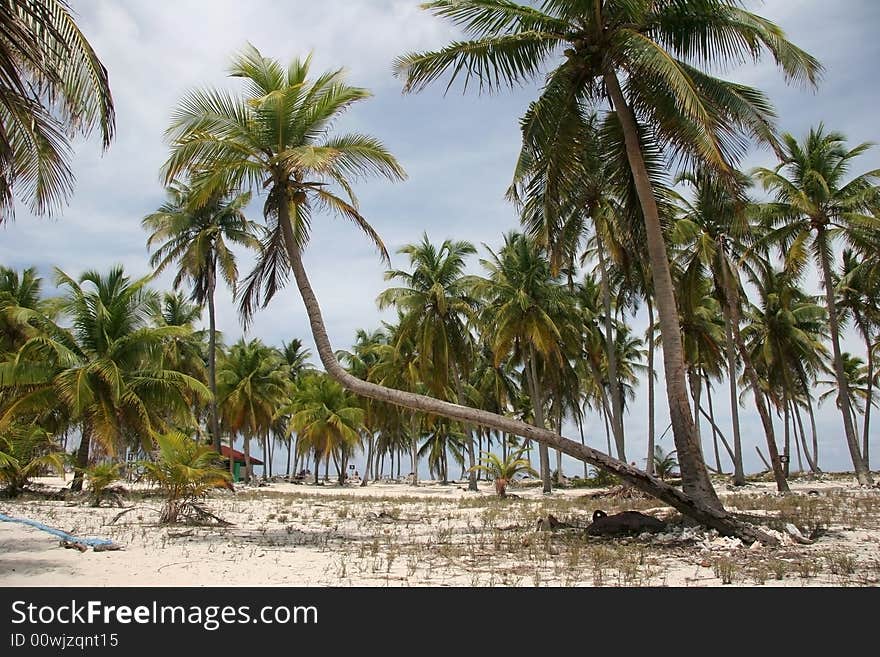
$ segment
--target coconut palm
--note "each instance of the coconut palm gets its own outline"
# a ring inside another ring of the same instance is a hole
[[[679,465],[675,455],[675,450],[666,453],[661,446],[657,445],[653,455],[654,465],[654,469],[657,474],[662,480],[674,476],[675,470]]]
[[[406,340],[414,342],[419,353],[420,377],[432,394],[442,398],[444,391],[450,388],[455,390],[458,403],[464,404],[464,386],[473,357],[474,344],[469,325],[475,322],[479,303],[473,292],[473,277],[463,275],[467,256],[477,253],[475,247],[469,242],[446,240],[437,248],[424,233],[422,243],[405,245],[398,252],[409,256],[411,271],[390,270],[385,273],[385,280],[399,281],[401,285],[384,290],[377,299],[380,309],[393,306],[402,314],[397,333],[397,341]],[[467,449],[470,468],[475,465],[472,434]],[[470,469],[469,490],[477,491],[476,471]]]
[[[528,459],[523,458],[524,449],[520,449],[511,453],[503,460],[495,454],[488,452],[482,452],[481,463],[474,467],[485,472],[493,479],[496,493],[500,498],[505,498],[508,484],[520,473],[527,473],[537,478],[538,474],[531,466]]]
[[[423,7],[461,28],[469,38],[433,52],[407,54],[395,61],[396,72],[405,78],[405,90],[416,92],[449,73],[450,81],[476,82],[481,90],[490,91],[535,80],[550,68],[535,115],[545,122],[570,111],[572,97],[583,103],[607,101],[615,112],[642,212],[656,304],[660,321],[669,408],[686,492],[717,509],[721,507],[705,468],[688,401],[677,308],[656,195],[644,156],[643,135],[653,135],[654,145],[686,161],[703,162],[725,174],[753,139],[775,144],[773,110],[767,98],[757,90],[711,76],[700,67],[756,61],[767,51],[790,79],[815,81],[821,67],[816,60],[786,40],[782,31],[771,22],[743,9],[737,0],[680,0],[672,3],[643,0],[560,1],[542,0],[537,7],[504,0],[434,0]]]
[[[74,175],[68,164],[72,149],[70,139],[76,132],[86,136],[96,127],[100,128],[102,145],[106,149],[114,135],[115,112],[106,70],[74,20],[67,3],[62,0],[3,0],[0,4],[0,223],[12,216],[14,197],[26,203],[35,214],[50,214],[66,201],[73,191]]]
[[[241,295],[241,309],[246,321],[262,302],[264,306],[285,283],[291,270],[284,248],[303,248],[307,244],[314,212],[329,211],[353,222],[374,244],[385,259],[388,255],[380,238],[360,212],[349,180],[360,175],[379,175],[395,180],[405,177],[401,166],[376,138],[361,134],[329,135],[333,124],[350,106],[371,96],[366,89],[346,85],[342,68],[310,79],[311,56],[295,60],[286,68],[249,45],[234,58],[229,74],[245,81],[245,93],[241,98],[221,90],[199,90],[188,93],[176,108],[167,136],[173,150],[163,169],[168,183],[187,171],[197,189],[195,199],[200,202],[225,189],[267,189],[264,214],[268,227],[257,265],[249,275]],[[332,190],[335,184],[343,195]]]
[[[10,497],[18,496],[28,485],[32,478],[43,475],[47,470],[52,470],[59,474],[63,473],[64,459],[57,446],[47,431],[41,427],[19,423],[15,423],[5,429],[3,440],[0,444],[0,484],[4,485],[3,492]]]
[[[233,448],[235,438],[238,434],[243,438],[246,469],[245,480],[249,484],[253,476],[250,452],[250,440],[261,439],[269,434],[278,408],[284,403],[288,389],[288,380],[279,365],[279,356],[276,350],[264,344],[258,339],[246,341],[242,338],[230,347],[218,363],[218,409],[223,428],[229,433],[230,449]],[[230,457],[230,472],[234,464],[234,459]],[[264,452],[264,461],[269,458]]]
[[[780,162],[774,169],[760,168],[754,172],[765,188],[775,194],[775,200],[763,208],[764,216],[771,229],[763,239],[764,243],[778,245],[784,255],[786,270],[800,275],[811,258],[817,263],[822,275],[832,348],[834,369],[838,382],[838,406],[843,418],[845,437],[858,481],[862,486],[873,481],[860,450],[849,404],[850,397],[840,345],[840,314],[836,305],[833,253],[834,245],[840,240],[865,253],[875,254],[877,246],[873,237],[880,228],[880,219],[870,213],[880,205],[880,193],[877,188],[880,178],[880,169],[868,171],[846,180],[853,161],[871,147],[866,143],[848,150],[845,137],[839,132],[826,132],[824,124],[812,129],[801,144],[790,134],[784,134]]]
[[[358,404],[355,398],[338,383],[323,373],[309,373],[303,377],[289,406],[283,411],[291,416],[291,429],[296,431],[299,437],[298,448],[302,454],[312,453],[315,460],[315,483],[318,483],[318,470],[321,459],[329,460],[332,456],[337,461],[339,484],[343,484],[347,463],[355,448],[360,445],[360,433],[364,427],[364,410]]]
[[[207,517],[216,518],[202,509],[198,503],[209,491],[218,488],[226,488],[230,486],[230,476],[219,464],[219,455],[215,450],[196,441],[179,432],[173,432],[156,437],[158,449],[155,459],[143,460],[138,464],[144,469],[146,477],[157,486],[166,500],[160,518],[160,523],[177,523],[182,516],[195,515],[199,520]]]
[[[870,470],[869,447],[869,432],[872,406],[875,397],[874,382],[876,375],[874,364],[874,352],[877,345],[877,333],[880,326],[880,290],[876,259],[862,260],[850,249],[845,249],[842,255],[841,275],[836,287],[837,305],[841,313],[841,319],[851,319],[865,343],[867,365],[866,378],[867,376],[866,398],[872,402],[865,406],[862,446],[862,453],[866,466]]]
[[[749,360],[753,364],[763,384],[763,391],[755,396],[766,395],[785,417],[785,456],[790,456],[789,437],[789,409],[804,396],[810,396],[817,373],[823,369],[827,351],[823,343],[826,332],[826,313],[816,300],[798,288],[789,273],[777,270],[769,264],[757,272],[752,272],[754,286],[758,293],[758,301],[747,312],[747,321],[742,333],[747,346]],[[804,443],[804,450],[811,465],[815,465],[818,456],[814,450],[812,459]]]
[[[178,267],[172,284],[176,290],[185,282],[191,286],[190,299],[202,306],[207,305],[209,321],[208,368],[208,382],[213,398],[210,405],[209,424],[215,450],[220,451],[220,435],[217,408],[216,358],[217,344],[215,296],[218,273],[235,294],[238,278],[236,258],[230,247],[234,245],[258,248],[257,225],[245,218],[244,209],[250,200],[250,194],[227,194],[219,192],[198,201],[191,187],[181,183],[174,183],[167,190],[168,199],[158,210],[143,219],[142,226],[151,232],[147,242],[148,248],[156,248],[149,261],[157,274],[171,266]]]
[[[208,401],[211,392],[197,379],[164,366],[162,356],[168,340],[190,334],[186,327],[168,326],[155,327],[149,324],[155,303],[153,294],[147,287],[150,276],[132,281],[118,265],[105,275],[88,270],[77,280],[56,269],[56,283],[67,291],[60,303],[61,315],[71,320],[70,330],[46,321],[46,331],[28,340],[4,368],[0,383],[17,390],[17,399],[4,410],[0,424],[41,409],[63,407],[70,417],[80,423],[81,439],[76,458],[77,472],[71,487],[81,491],[83,469],[87,466],[93,438],[106,454],[113,456],[119,447],[132,442],[147,450],[151,449],[155,435],[174,427],[189,427],[195,423],[191,408],[194,399]]]
[[[306,82],[300,63],[291,67],[288,76],[276,62],[262,58],[253,49],[237,59],[232,73],[250,79],[249,102],[221,92],[197,92],[185,98],[168,133],[173,151],[163,170],[169,181],[186,169],[200,182],[199,189],[263,186],[271,191],[264,210],[271,229],[260,263],[248,283],[253,295],[244,294],[243,308],[246,318],[256,307],[258,298],[264,305],[289,275],[293,274],[308,315],[319,357],[328,374],[352,391],[369,398],[529,438],[559,448],[574,457],[610,471],[709,526],[753,540],[773,540],[725,513],[712,499],[699,495],[702,489],[688,485],[688,492],[678,491],[615,459],[549,431],[511,418],[359,379],[344,369],[337,360],[302,259],[302,250],[308,231],[303,219],[311,218],[310,201],[340,210],[377,240],[374,230],[368,230],[359,211],[356,216],[325,195],[324,183],[336,182],[342,185],[352,173],[378,174],[396,180],[404,175],[392,156],[373,139],[337,138],[320,147],[329,119],[366,95],[366,91],[338,85],[312,114],[319,118],[312,122],[301,110],[315,101],[327,82]],[[288,107],[286,115],[299,117],[300,123],[292,127],[274,109]],[[290,88],[288,80],[303,80],[303,84]],[[305,125],[313,127],[307,135],[300,128]],[[351,146],[357,140],[361,148]]]
[[[33,267],[27,268],[19,272],[13,269],[0,266],[0,354],[17,350],[30,337],[34,336],[38,330],[34,323],[39,321],[41,317],[52,312],[47,301],[42,298],[42,279]]]

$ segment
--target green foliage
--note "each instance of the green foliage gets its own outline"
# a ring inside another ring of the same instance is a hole
[[[673,476],[676,468],[678,468],[678,462],[675,456],[676,450],[666,453],[661,446],[656,445],[653,457],[655,474],[663,480]]]
[[[146,477],[160,489],[165,497],[166,502],[160,519],[160,523],[176,523],[187,511],[197,508],[197,501],[204,497],[212,489],[229,487],[230,476],[219,464],[218,454],[208,446],[203,445],[179,432],[172,432],[157,437],[158,453],[155,460],[145,460],[138,463],[144,469]]]
[[[522,457],[526,450],[524,448],[508,454],[507,459],[503,460],[496,454],[485,451],[481,452],[481,463],[472,467],[472,471],[480,470],[485,472],[496,481],[502,480],[505,485],[521,473],[527,473],[535,477],[540,476],[531,466],[529,460]],[[503,492],[499,491],[499,495],[503,496]]]
[[[4,485],[4,493],[11,497],[18,496],[29,484],[32,478],[44,475],[48,470],[63,474],[64,456],[46,431],[39,427],[14,424],[7,428],[5,438],[0,438],[0,484]]]
[[[88,490],[92,498],[92,505],[96,507],[100,505],[110,491],[108,490],[111,484],[120,479],[122,472],[123,464],[116,462],[103,462],[89,467],[84,470],[85,477],[87,481]]]

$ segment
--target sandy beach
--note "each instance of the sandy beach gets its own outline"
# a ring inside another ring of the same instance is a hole
[[[232,525],[210,527],[156,524],[161,501],[145,489],[129,491],[122,509],[111,507],[92,508],[79,500],[52,500],[45,494],[0,501],[0,514],[35,520],[79,537],[110,539],[124,549],[105,552],[66,550],[55,536],[30,526],[0,521],[0,586],[681,586],[868,586],[880,583],[880,490],[858,488],[851,478],[827,476],[819,480],[794,479],[792,496],[778,496],[770,483],[755,483],[736,491],[717,485],[728,509],[794,523],[804,535],[815,534],[812,544],[798,544],[782,531],[783,545],[771,548],[748,544],[688,525],[670,509],[650,499],[606,497],[594,489],[564,489],[544,497],[538,488],[512,487],[513,497],[500,501],[485,482],[478,493],[467,492],[463,484],[426,483],[418,487],[392,482],[372,483],[368,487],[275,483],[212,495],[205,506]],[[632,508],[672,521],[664,533],[620,538],[586,536],[582,530],[599,508],[610,512]],[[553,532],[537,530],[537,521],[549,513],[575,527]],[[38,480],[44,493],[58,489],[66,483],[56,477]],[[134,508],[112,523],[113,518],[127,508]]]

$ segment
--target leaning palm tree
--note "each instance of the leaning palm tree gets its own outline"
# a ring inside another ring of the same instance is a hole
[[[753,139],[775,145],[773,108],[764,94],[752,88],[713,77],[703,69],[759,60],[766,50],[789,78],[815,81],[821,67],[816,60],[786,40],[782,30],[769,21],[742,9],[740,0],[568,0],[541,0],[537,7],[504,0],[434,0],[422,6],[464,30],[469,40],[457,41],[437,51],[404,55],[395,62],[396,72],[404,78],[406,91],[419,91],[448,73],[451,85],[456,79],[478,84],[481,91],[492,91],[539,79],[549,67],[547,81],[530,117],[543,124],[565,123],[560,119],[578,103],[608,102],[615,113],[642,213],[656,305],[660,320],[668,404],[686,492],[711,506],[721,508],[704,463],[689,405],[677,309],[656,192],[645,157],[646,148],[661,148],[672,156],[690,162],[702,162],[726,175]]]
[[[784,147],[778,166],[772,169],[759,168],[755,172],[765,189],[775,193],[775,201],[765,206],[763,212],[771,230],[763,239],[765,243],[778,245],[784,255],[786,270],[801,274],[812,256],[822,273],[835,373],[838,383],[838,406],[843,418],[844,432],[857,479],[862,486],[873,481],[860,450],[849,401],[850,397],[840,344],[840,319],[835,296],[833,247],[839,239],[865,254],[875,254],[877,247],[875,236],[880,228],[880,219],[871,213],[880,205],[880,169],[870,170],[846,181],[853,160],[867,151],[871,144],[864,143],[848,150],[844,136],[837,132],[826,132],[823,124],[811,130],[802,143],[789,133],[783,136]]]
[[[771,537],[735,519],[696,489],[683,492],[664,484],[627,464],[549,431],[504,416],[365,381],[347,372],[338,362],[324,324],[319,304],[301,259],[313,207],[337,209],[360,225],[376,244],[378,237],[353,205],[322,189],[333,181],[350,190],[349,178],[356,173],[381,175],[396,180],[404,174],[394,158],[373,138],[351,136],[325,140],[329,120],[357,101],[368,96],[366,91],[328,82],[328,75],[316,81],[308,81],[301,62],[295,62],[287,72],[252,48],[236,60],[232,74],[249,80],[247,98],[241,99],[219,92],[195,92],[184,99],[168,132],[173,151],[163,170],[169,182],[185,169],[201,181],[201,190],[241,185],[269,189],[269,197],[263,211],[271,227],[260,262],[251,279],[243,303],[246,318],[255,310],[259,299],[264,305],[292,272],[306,309],[319,356],[328,374],[350,390],[373,399],[529,438],[610,471],[718,531],[751,539],[773,542]],[[329,75],[329,80],[341,78],[338,73]]]
[[[188,185],[178,183],[169,186],[168,199],[158,210],[143,219],[142,226],[151,232],[147,242],[148,248],[156,247],[149,261],[158,273],[175,264],[178,269],[172,284],[176,290],[185,280],[192,286],[190,299],[203,306],[207,303],[209,320],[208,371],[209,387],[213,396],[210,407],[209,427],[215,450],[220,452],[220,434],[216,397],[217,393],[216,372],[216,328],[215,295],[218,272],[235,294],[238,277],[236,258],[230,247],[234,245],[258,248],[257,226],[245,217],[244,209],[250,200],[250,194],[214,194],[202,202],[195,201],[194,192]]]
[[[65,0],[1,0],[0,5],[0,224],[13,215],[15,197],[25,202],[35,214],[50,214],[67,200],[73,190],[74,176],[69,164],[72,149],[70,139],[76,132],[86,136],[96,127],[100,128],[103,148],[107,149],[114,134],[115,113],[106,70],[74,20]]]

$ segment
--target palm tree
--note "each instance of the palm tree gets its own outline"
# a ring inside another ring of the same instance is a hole
[[[175,290],[186,280],[192,287],[190,298],[201,306],[207,304],[209,317],[208,376],[209,387],[213,396],[210,408],[210,430],[215,450],[220,451],[220,435],[217,409],[216,356],[216,329],[215,296],[218,271],[235,294],[238,276],[235,254],[229,248],[234,244],[258,249],[260,243],[256,236],[256,225],[245,217],[243,210],[250,200],[250,194],[213,194],[203,202],[196,201],[194,191],[185,184],[176,183],[167,190],[168,199],[158,210],[143,219],[142,226],[151,232],[147,242],[148,248],[155,247],[150,263],[157,274],[173,264],[178,267],[173,283]]]
[[[42,297],[42,279],[33,267],[22,270],[20,274],[16,270],[0,266],[0,354],[17,350],[27,339],[35,334],[36,328],[33,322],[39,322],[39,318],[52,312],[47,302]]]
[[[533,425],[479,409],[467,408],[420,394],[390,388],[354,377],[338,363],[324,325],[320,308],[301,258],[312,207],[308,200],[327,208],[337,209],[363,229],[376,244],[378,237],[351,203],[340,205],[341,199],[322,189],[324,183],[333,181],[351,189],[347,179],[352,173],[377,174],[396,180],[404,175],[396,161],[375,139],[355,136],[319,142],[326,134],[328,120],[367,95],[367,91],[327,82],[341,78],[338,72],[309,83],[301,62],[295,62],[286,73],[276,62],[263,58],[252,48],[233,65],[233,74],[250,80],[248,98],[242,100],[220,92],[195,92],[184,100],[168,133],[173,151],[163,170],[169,182],[185,169],[199,179],[201,189],[262,186],[271,191],[264,211],[271,228],[259,265],[249,280],[249,293],[242,298],[246,318],[255,310],[258,299],[265,305],[292,272],[306,309],[319,356],[328,374],[348,389],[365,397],[529,438],[562,449],[565,453],[612,472],[703,523],[725,533],[772,542],[771,538],[743,524],[703,497],[666,486],[625,463]],[[289,110],[280,115],[278,109]]]
[[[223,189],[267,189],[264,213],[268,226],[257,265],[248,277],[241,298],[241,309],[246,322],[261,303],[265,306],[289,278],[290,264],[285,256],[285,249],[302,249],[307,245],[313,211],[330,211],[352,222],[365,233],[387,261],[387,253],[380,237],[360,213],[349,179],[359,175],[380,175],[397,181],[406,175],[396,160],[376,138],[360,134],[329,136],[331,126],[350,106],[371,96],[366,89],[346,85],[342,69],[325,73],[314,79],[309,78],[311,56],[293,61],[286,69],[274,60],[264,57],[250,44],[234,58],[229,74],[247,82],[244,97],[236,97],[220,90],[192,91],[180,102],[167,133],[173,150],[163,169],[167,182],[188,171],[197,189],[195,200],[203,200]],[[332,191],[333,183],[341,189],[344,197]]]
[[[785,456],[790,457],[789,436],[789,410],[794,403],[794,412],[798,414],[797,403],[804,397],[811,398],[816,375],[823,367],[827,353],[822,341],[826,332],[826,311],[818,305],[816,300],[797,287],[789,273],[777,270],[768,264],[757,271],[751,271],[754,286],[758,293],[758,302],[746,312],[748,321],[741,333],[746,343],[749,362],[753,364],[764,386],[762,390],[754,392],[757,400],[766,394],[785,417]],[[811,465],[815,470],[818,457],[815,443],[812,458],[803,440],[804,451]],[[789,472],[787,463],[784,472]]]
[[[876,244],[872,237],[880,227],[880,220],[870,214],[880,203],[877,185],[880,180],[880,169],[869,171],[845,181],[853,160],[871,147],[866,143],[847,150],[845,136],[837,132],[827,132],[821,123],[817,128],[812,128],[802,144],[789,134],[783,136],[784,145],[778,166],[773,169],[759,168],[755,172],[765,189],[775,193],[775,201],[764,208],[765,217],[772,230],[763,238],[765,243],[778,245],[784,255],[786,270],[801,274],[812,255],[822,274],[833,355],[834,370],[838,381],[838,405],[843,418],[845,436],[857,479],[861,485],[871,484],[873,480],[860,451],[849,403],[850,397],[840,345],[840,320],[835,297],[835,281],[833,273],[833,247],[838,238],[864,253],[876,253]]]
[[[106,149],[114,135],[115,113],[106,70],[93,49],[74,21],[67,3],[62,0],[3,0],[0,4],[0,223],[13,216],[15,196],[26,203],[35,214],[50,214],[69,198],[75,179],[68,162],[72,150],[69,137],[78,132],[86,137],[96,126],[101,130],[102,145]]]
[[[153,295],[146,286],[151,277],[132,281],[118,265],[105,276],[90,270],[76,280],[56,269],[57,284],[67,290],[60,307],[63,316],[71,320],[70,330],[46,321],[46,330],[28,340],[0,374],[0,383],[17,390],[17,397],[0,418],[0,426],[16,417],[43,409],[61,406],[81,425],[81,439],[76,458],[77,471],[72,486],[73,490],[82,490],[82,470],[87,466],[93,439],[111,456],[121,444],[132,440],[145,450],[151,449],[155,435],[178,426],[188,427],[195,423],[191,408],[194,399],[208,400],[211,393],[197,379],[166,367],[161,359],[168,340],[187,335],[188,328],[173,326],[154,327],[148,324],[155,304]]]
[[[675,449],[670,452],[665,452],[661,446],[657,445],[653,455],[654,469],[658,476],[663,480],[674,475],[675,468],[679,465],[675,455]]]
[[[521,472],[525,472],[533,476],[538,476],[537,472],[531,467],[529,461],[522,456],[525,450],[522,448],[511,453],[503,460],[493,453],[483,452],[483,457],[480,464],[474,467],[487,473],[494,481],[496,493],[500,498],[505,498],[508,484]]]
[[[309,373],[303,377],[291,403],[284,411],[291,416],[291,429],[296,431],[299,437],[298,449],[304,454],[312,451],[315,461],[315,483],[318,483],[318,470],[321,458],[328,459],[333,455],[337,460],[339,484],[343,484],[347,463],[355,447],[360,446],[360,433],[364,427],[364,411],[353,397],[339,384],[323,373]]]
[[[246,470],[244,479],[249,483],[253,477],[250,453],[250,440],[263,438],[270,433],[277,409],[284,403],[288,387],[287,378],[279,367],[279,356],[276,350],[267,346],[257,339],[246,341],[242,338],[229,349],[220,359],[217,376],[218,386],[218,410],[224,426],[229,435],[231,450],[237,434],[243,437]],[[230,454],[230,471],[233,470],[234,460]],[[269,456],[264,453],[264,460],[268,460]]]
[[[558,279],[552,275],[549,261],[543,257],[535,243],[519,233],[510,233],[504,236],[504,245],[497,254],[489,248],[490,259],[480,261],[488,273],[488,278],[475,282],[476,290],[484,300],[483,333],[491,337],[491,346],[497,366],[511,355],[514,360],[523,364],[536,425],[545,428],[544,409],[546,398],[538,368],[552,369],[561,366],[566,328],[566,315],[571,312],[572,300]],[[539,451],[544,492],[551,492],[549,454],[545,444],[540,444]]]
[[[406,340],[414,342],[419,353],[420,377],[433,395],[442,397],[445,389],[454,388],[458,403],[464,404],[464,385],[473,356],[474,347],[469,325],[475,323],[479,302],[473,294],[473,277],[465,276],[466,257],[476,253],[475,247],[468,242],[445,240],[437,249],[424,233],[422,243],[405,245],[398,252],[409,256],[412,271],[390,270],[385,273],[385,280],[401,281],[402,286],[385,289],[377,299],[380,310],[393,305],[402,314],[397,333],[398,341]],[[470,469],[476,464],[472,432],[467,447]],[[470,470],[469,490],[477,491],[476,470]]]
[[[871,413],[874,397],[874,381],[876,374],[874,363],[874,352],[877,345],[877,332],[880,325],[880,292],[876,258],[863,261],[850,249],[845,249],[842,255],[842,266],[841,275],[836,287],[837,305],[841,313],[841,319],[851,319],[865,343],[867,364],[867,380],[866,399],[873,401],[865,406],[862,442],[862,453],[866,467],[870,470],[869,447],[869,433]]]
[[[617,118],[643,216],[656,305],[660,321],[669,408],[686,492],[712,507],[722,508],[705,469],[688,401],[678,315],[657,198],[644,155],[646,135],[654,135],[655,145],[689,161],[703,162],[723,173],[745,151],[749,138],[775,144],[773,110],[767,98],[756,89],[715,78],[698,67],[758,61],[766,49],[789,78],[815,81],[821,67],[816,60],[787,41],[778,26],[745,10],[737,0],[686,0],[660,3],[649,0],[542,1],[537,7],[501,0],[434,0],[423,7],[461,27],[471,40],[455,42],[435,52],[406,54],[395,62],[396,73],[405,77],[405,91],[418,91],[450,72],[450,86],[456,78],[478,83],[481,90],[492,91],[539,78],[553,58],[559,58],[550,72],[533,116],[546,123],[571,110],[573,97],[582,103],[608,101]]]
[[[287,342],[283,342],[280,350],[281,358],[281,368],[286,372],[292,391],[296,388],[302,376],[313,369],[310,362],[311,352],[308,348],[304,347],[301,339],[293,338]],[[289,478],[291,472],[291,454],[293,450],[293,436],[288,432],[289,422],[289,417],[282,414],[277,414],[273,433],[277,436],[281,437],[283,442],[287,444],[287,462],[286,473]],[[295,472],[297,463],[295,459],[293,466]]]

